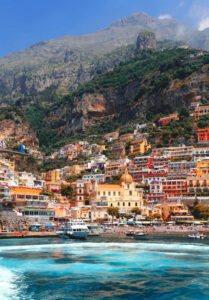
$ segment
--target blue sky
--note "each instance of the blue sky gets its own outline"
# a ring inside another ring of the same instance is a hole
[[[65,35],[79,35],[87,33],[91,33],[104,28],[118,19],[136,12],[144,11],[150,15],[156,17],[167,18],[171,17],[187,23],[193,27],[196,27],[202,30],[209,27],[209,0],[0,0],[0,35],[1,39],[0,56],[1,57],[11,52],[29,47],[32,44],[44,40],[61,37]]]

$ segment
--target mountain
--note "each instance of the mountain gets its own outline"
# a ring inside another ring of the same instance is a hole
[[[178,111],[184,106],[189,106],[191,102],[196,96],[201,96],[202,102],[209,103],[209,53],[193,49],[186,49],[174,48],[161,51],[152,50],[143,50],[131,59],[116,66],[113,70],[109,70],[102,74],[97,76],[88,82],[78,88],[69,95],[64,97],[48,108],[44,108],[37,103],[26,110],[26,114],[28,118],[39,138],[40,145],[49,148],[58,147],[66,143],[75,138],[83,138],[86,136],[94,134],[103,134],[117,129],[126,124],[131,123],[152,121],[159,117],[174,112]]]
[[[201,32],[173,19],[165,19],[163,20],[149,16],[145,13],[137,13],[124,18],[114,23],[107,28],[94,33],[81,36],[67,36],[57,39],[36,43],[26,50],[13,53],[6,56],[0,60],[0,103],[8,105],[18,100],[25,105],[29,105],[39,100],[45,103],[52,103],[64,95],[68,94],[80,85],[88,81],[101,72],[117,64],[121,61],[126,61],[131,58],[129,49],[131,44],[135,43],[138,33],[145,30],[151,31],[156,34],[158,41],[167,40],[179,41],[183,40],[187,42],[193,47],[198,47],[209,50],[209,34],[208,30]]]

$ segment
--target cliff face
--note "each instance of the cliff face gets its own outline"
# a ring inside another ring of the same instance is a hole
[[[92,127],[100,127],[103,121],[124,124],[132,120],[139,121],[145,119],[148,115],[152,114],[173,112],[178,110],[183,106],[189,106],[194,96],[199,96],[206,101],[209,101],[209,65],[203,62],[209,62],[209,55],[196,52],[190,55],[190,51],[177,49],[169,52],[152,52],[146,59],[142,59],[143,54],[134,60],[113,71],[108,74],[101,76],[100,79],[93,81],[92,85],[99,86],[93,92],[85,91],[80,95],[74,96],[73,102],[66,100],[50,110],[44,120],[47,128],[58,129],[58,135],[65,136],[70,136],[78,132],[83,131]],[[144,65],[146,71],[142,72],[143,76],[139,74],[140,66]],[[156,69],[152,67],[156,62]],[[107,80],[109,80],[109,86],[107,86]],[[183,72],[188,72],[188,76]],[[121,81],[122,86],[118,86]],[[103,84],[106,88],[101,88]],[[170,69],[166,68],[169,64]],[[189,66],[191,68],[189,73]]]
[[[10,110],[7,114],[6,119],[4,116],[5,112],[1,113],[0,118],[1,116],[0,125],[0,138],[9,141],[17,142],[18,143],[33,147],[35,147],[35,148],[39,146],[39,142],[35,132],[34,131],[26,120],[24,120],[23,116],[16,114],[14,110]]]
[[[140,33],[139,34],[137,38],[136,47],[136,51],[146,50],[151,49],[156,49],[157,47],[156,37],[154,33],[152,32],[144,31]]]

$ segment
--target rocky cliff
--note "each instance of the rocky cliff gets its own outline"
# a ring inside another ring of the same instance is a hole
[[[194,96],[200,96],[204,101],[209,101],[209,54],[194,50],[176,49],[161,51],[144,51],[126,63],[119,65],[113,70],[95,78],[81,88],[59,102],[49,109],[44,118],[43,125],[49,130],[53,130],[55,136],[60,138],[72,136],[80,132],[87,133],[91,127],[96,132],[105,132],[106,129],[113,128],[132,121],[143,121],[159,114],[163,115],[179,110],[184,106],[189,106]]]
[[[94,77],[97,73],[108,69],[121,61],[125,61],[130,58],[129,52],[126,47],[130,44],[135,43],[138,33],[145,30],[154,32],[158,40],[171,40],[175,41],[184,40],[191,46],[200,47],[204,49],[209,49],[208,38],[209,34],[208,30],[201,32],[173,19],[162,20],[148,16],[146,13],[137,13],[119,20],[105,29],[92,34],[81,36],[67,36],[57,39],[37,43],[24,51],[19,51],[6,56],[0,60],[0,103],[9,104],[13,103],[18,100],[25,105],[31,104],[39,100],[49,103],[53,102],[65,95],[70,93],[75,88]]]

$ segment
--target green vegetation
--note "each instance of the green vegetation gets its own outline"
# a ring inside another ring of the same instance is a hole
[[[163,126],[162,128],[150,127],[148,131],[149,133],[149,141],[154,144],[157,138],[158,140],[160,136],[160,141],[157,141],[157,145],[161,147],[162,146],[169,146],[170,144],[189,143],[195,143],[197,138],[196,133],[194,129],[195,123],[195,119],[192,117],[190,117],[188,109],[185,107],[183,107],[180,112],[179,115],[179,120],[172,121],[167,125]]]
[[[209,127],[209,114],[201,116],[199,118],[198,124],[198,128],[202,128]]]
[[[70,185],[63,185],[61,188],[61,195],[66,197],[69,199],[67,200],[74,201],[75,199],[76,194],[74,188]]]
[[[199,200],[195,200],[194,204],[191,207],[190,205],[190,210],[191,214],[196,218],[194,219],[203,220],[208,220],[209,218],[209,210],[208,206],[200,205],[198,201]]]
[[[149,96],[161,92],[168,87],[171,80],[178,79],[183,80],[192,73],[201,70],[202,66],[209,63],[209,54],[200,55],[191,60],[190,55],[196,55],[199,50],[174,48],[169,50],[159,51],[150,50],[144,51],[128,61],[119,63],[113,70],[97,76],[93,79],[85,84],[80,86],[69,95],[47,108],[38,102],[26,110],[26,116],[37,133],[40,142],[41,150],[48,153],[70,142],[88,137],[90,135],[102,135],[106,133],[123,127],[120,133],[130,132],[131,125],[125,128],[121,116],[128,112],[140,98]],[[67,123],[58,117],[53,126],[50,126],[50,118],[52,118],[58,108],[62,107],[70,111],[74,108],[74,100],[79,101],[80,97],[85,93],[104,93],[108,89],[114,89],[120,93],[123,93],[126,87],[132,82],[139,87],[135,91],[133,96],[128,99],[122,110],[117,113],[113,119],[105,118],[96,126],[91,127],[84,131],[76,132],[71,136],[64,136],[58,129]],[[193,119],[186,115],[182,115],[181,120],[173,122],[162,129],[162,136],[163,144],[167,144],[183,136],[185,140],[196,139],[192,134],[192,127]],[[161,108],[161,114],[158,115],[150,110],[146,117],[148,121],[152,121],[158,117],[170,113],[172,109],[167,106]],[[156,136],[159,132],[153,130],[152,137]],[[131,121],[127,113],[127,123]],[[48,122],[44,122],[44,117]]]
[[[119,217],[120,216],[118,207],[108,207],[107,210],[108,216],[109,214],[112,218],[112,222],[114,217],[118,219]]]

